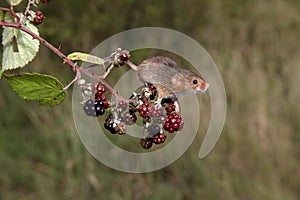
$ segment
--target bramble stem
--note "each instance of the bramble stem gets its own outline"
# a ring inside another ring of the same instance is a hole
[[[107,75],[103,76],[99,76],[95,75],[82,67],[78,67],[77,64],[72,61],[57,48],[40,36],[34,33],[28,29],[23,26],[20,22],[20,19],[13,10],[11,7],[10,9],[6,8],[0,7],[0,10],[11,13],[11,15],[18,21],[16,22],[8,22],[4,21],[4,20],[0,21],[0,26],[6,27],[10,27],[18,29],[30,35],[34,39],[38,40],[63,60],[63,62],[68,64],[76,73],[76,75],[74,79],[66,86],[62,89],[66,90],[73,84],[81,77],[81,73],[93,78],[98,81],[111,91],[110,92],[119,100],[125,101],[129,101],[128,100],[118,94],[118,92],[111,87],[104,79]],[[34,1],[29,0],[25,13],[27,11]]]

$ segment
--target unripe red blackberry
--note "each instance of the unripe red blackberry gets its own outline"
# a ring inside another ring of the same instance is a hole
[[[152,147],[152,142],[153,144],[152,138],[143,138],[140,140],[140,144],[144,149],[148,149]]]
[[[94,85],[94,87],[96,90],[96,94],[98,94],[99,96],[103,96],[101,95],[105,93],[105,91],[106,91],[104,86],[99,83],[98,83]]]
[[[40,0],[40,2],[45,3],[49,3],[51,1],[49,0]]]
[[[128,105],[125,101],[119,101],[117,106],[118,112],[122,112],[126,110]]]
[[[176,108],[175,104],[170,104],[172,105],[169,105],[165,108],[166,112],[170,113],[176,110]]]
[[[166,139],[166,137],[163,133],[160,133],[156,134],[153,138],[153,143],[158,144],[164,143]]]
[[[42,23],[44,19],[44,14],[40,11],[36,11],[35,14],[35,16],[33,20],[33,24],[38,25],[42,24]]]
[[[127,53],[123,53],[120,55],[120,59],[123,61],[125,61],[129,60],[130,56],[131,55]]]
[[[157,106],[153,105],[154,106],[150,107],[150,115],[155,118],[159,118],[163,116],[163,108],[161,107],[158,108]]]
[[[184,124],[182,119],[181,116],[175,113],[170,113],[166,115],[166,117],[164,125],[164,129],[170,133],[174,133],[172,132],[177,131],[181,130]]]
[[[138,109],[139,114],[141,117],[145,118],[150,116],[150,107],[148,103],[143,103],[145,104],[140,105]]]
[[[128,112],[127,111],[124,115],[123,120],[126,125],[130,125],[134,124],[137,120],[137,118],[135,114],[132,114],[132,115]]]

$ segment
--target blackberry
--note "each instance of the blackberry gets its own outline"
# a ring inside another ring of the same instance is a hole
[[[108,131],[109,129],[110,133],[115,134],[116,134],[118,130],[117,129],[116,127],[118,127],[116,123],[115,123],[113,118],[111,117],[114,117],[111,113],[105,121],[104,126]]]
[[[126,125],[130,125],[134,124],[137,120],[137,118],[135,114],[131,114],[128,112],[127,111],[124,115],[123,120]]]
[[[166,115],[166,117],[164,125],[164,129],[170,133],[174,133],[172,132],[177,131],[181,130],[184,124],[183,120],[182,120],[181,116],[175,113],[170,113]]]
[[[150,115],[150,110],[149,112],[150,107],[148,103],[143,103],[145,104],[140,105],[138,109],[139,115],[144,118],[149,117]]]
[[[86,115],[94,117],[96,116],[96,114],[94,102],[93,100],[89,99],[90,100],[86,101],[83,107],[83,109],[86,114]]]
[[[43,3],[49,3],[51,1],[49,0],[39,0]]]
[[[153,124],[149,125],[146,129],[146,130],[150,136],[153,136],[159,133],[160,131],[160,127],[156,124]]]
[[[103,115],[105,112],[104,106],[104,102],[101,100],[97,100],[94,104],[95,108],[96,116]]]
[[[44,14],[40,11],[36,11],[35,14],[35,18],[34,16],[33,23],[34,25],[38,25],[42,24],[42,23],[44,19]]]
[[[117,108],[119,113],[120,112],[121,113],[127,109],[127,103],[125,101],[121,101],[119,102]]]
[[[176,110],[176,108],[175,104],[170,104],[172,105],[167,105],[169,106],[165,107],[166,112],[170,113]]]
[[[95,101],[99,100],[103,101],[104,105],[103,103],[103,106],[106,110],[109,106],[109,103],[105,96],[101,95],[103,96],[96,96],[95,94]]]
[[[94,87],[96,90],[95,98],[96,97],[101,97],[105,92],[106,91],[104,86],[102,85],[100,84],[102,83],[98,83],[94,85]]]
[[[128,53],[123,53],[120,55],[120,59],[123,61],[125,61],[129,60],[130,56]]]
[[[152,138],[146,137],[148,138],[143,138],[140,140],[140,144],[144,149],[148,149],[151,148],[153,143]]]
[[[162,107],[158,108],[156,107],[158,106],[152,105],[154,106],[150,107],[150,115],[154,118],[159,118],[163,116],[163,108]]]
[[[166,137],[163,133],[160,133],[156,134],[153,138],[153,143],[158,144],[164,143],[166,139]]]

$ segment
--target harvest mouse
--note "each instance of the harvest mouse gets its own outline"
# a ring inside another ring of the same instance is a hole
[[[158,102],[160,102],[164,99],[171,99],[175,101],[180,97],[187,94],[193,94],[199,92],[204,92],[209,88],[209,84],[203,80],[200,76],[190,71],[181,69],[178,67],[177,63],[169,58],[165,57],[153,57],[143,61],[138,67],[129,61],[126,62],[130,67],[137,71],[140,81],[144,83],[149,83],[153,84],[156,88],[158,92]]]

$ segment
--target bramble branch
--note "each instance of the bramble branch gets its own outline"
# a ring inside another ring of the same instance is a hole
[[[0,26],[5,27],[10,27],[18,29],[30,35],[34,39],[38,40],[48,48],[62,59],[64,63],[66,63],[76,72],[76,76],[75,77],[64,89],[68,89],[73,83],[81,77],[81,73],[95,79],[100,82],[106,87],[110,90],[110,92],[118,98],[124,100],[124,98],[118,95],[118,92],[113,89],[104,79],[103,77],[94,75],[94,74],[83,68],[79,67],[71,60],[57,48],[40,36],[34,33],[25,27],[21,24],[20,19],[16,14],[12,8],[6,8],[0,7],[0,11],[1,10],[5,12],[9,12],[16,20],[16,22],[7,22],[4,20],[0,21]],[[28,4],[29,5],[33,5],[31,0]],[[28,6],[26,9],[27,10]]]

